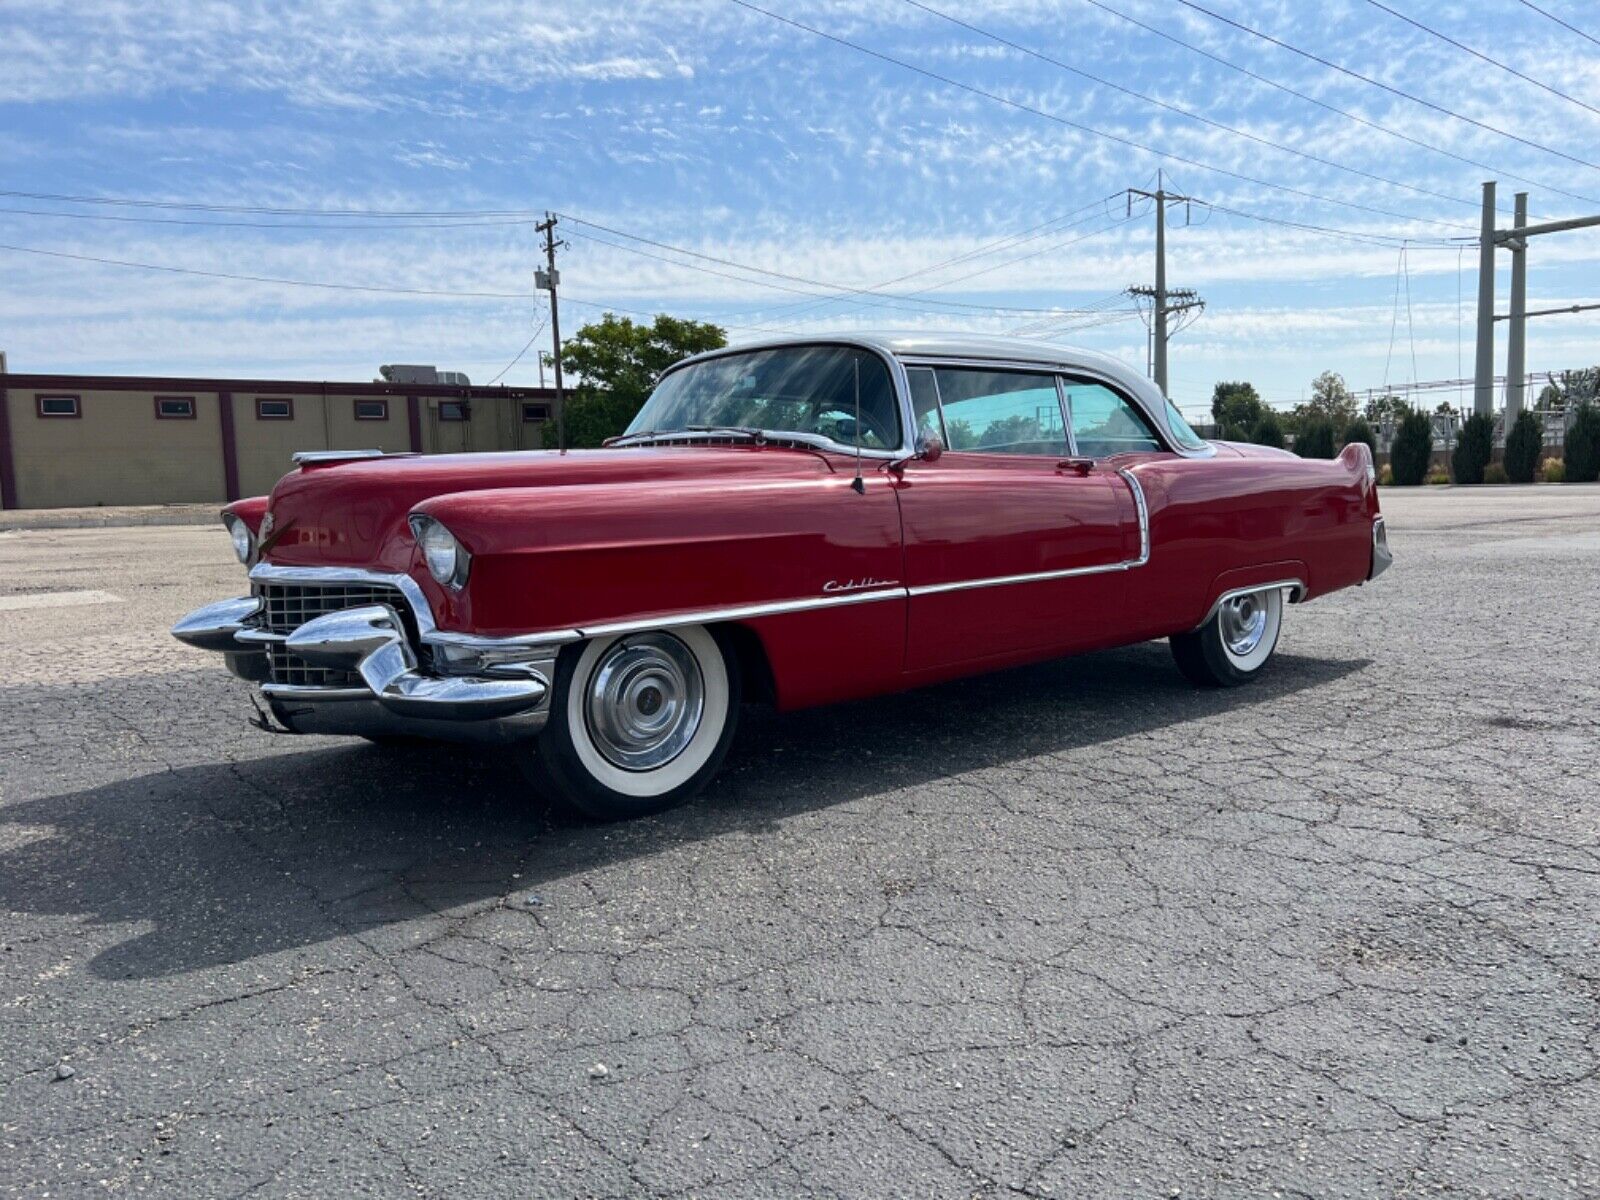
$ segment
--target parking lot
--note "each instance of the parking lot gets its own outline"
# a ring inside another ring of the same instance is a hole
[[[1378,1196],[1595,1196],[1600,1171],[1600,486],[1385,492],[1396,567],[1375,584],[1289,610],[1276,666],[1258,686],[1217,694],[1192,690],[1157,643],[861,704],[783,716],[751,711],[722,778],[692,807],[624,826],[581,825],[530,800],[514,766],[481,752],[275,736],[252,727],[249,688],[164,632],[188,608],[244,590],[221,526],[0,532],[0,1194],[1009,1197]]]

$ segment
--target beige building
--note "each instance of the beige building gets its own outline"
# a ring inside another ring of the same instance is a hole
[[[555,389],[400,383],[348,383],[271,380],[7,374],[0,356],[0,509],[224,501],[267,492],[289,468],[296,451],[376,448],[394,452],[438,453],[542,448],[555,443]]]

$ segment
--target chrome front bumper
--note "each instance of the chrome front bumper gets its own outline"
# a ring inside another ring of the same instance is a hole
[[[348,586],[358,574],[366,582],[383,581],[404,596],[428,662],[425,666],[400,611],[388,604],[368,604],[322,613],[287,631],[267,627],[262,595],[225,600],[189,613],[172,628],[173,637],[198,648],[222,653],[231,672],[258,685],[277,720],[294,732],[377,736],[421,736],[471,741],[506,742],[532,736],[546,723],[559,641],[485,638],[436,631],[423,597],[396,582],[404,578],[346,571],[288,570],[258,566],[252,573],[253,581],[287,581],[306,588]],[[349,682],[338,686],[291,682],[275,677],[274,662],[304,663]]]

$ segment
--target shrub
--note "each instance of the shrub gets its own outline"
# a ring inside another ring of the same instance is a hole
[[[1377,453],[1377,437],[1368,422],[1361,418],[1356,418],[1346,427],[1342,441],[1342,445],[1346,446],[1358,442],[1366,443],[1375,461]]]
[[[1325,417],[1313,415],[1304,419],[1296,435],[1293,449],[1301,458],[1332,459],[1335,455],[1335,431],[1332,423]]]
[[[1491,485],[1506,484],[1511,482],[1504,465],[1492,463],[1485,468],[1482,483]]]
[[[1451,481],[1450,476],[1445,472],[1441,470],[1433,472],[1427,476],[1426,482],[1430,485],[1448,485]]]
[[[1566,432],[1564,448],[1564,479],[1568,482],[1593,482],[1600,478],[1600,409],[1588,401],[1579,406],[1573,423]]]
[[[1507,435],[1504,459],[1504,470],[1511,483],[1531,483],[1538,465],[1543,443],[1543,434],[1541,422],[1531,411],[1525,409],[1520,412]]]
[[[1285,435],[1281,421],[1275,413],[1269,410],[1264,412],[1249,431],[1248,441],[1255,444],[1283,449],[1285,443]]]
[[[1545,459],[1542,470],[1543,479],[1549,483],[1562,483],[1565,478],[1565,463],[1560,459],[1552,457]]]
[[[1485,470],[1492,458],[1493,444],[1493,419],[1487,414],[1474,413],[1463,423],[1457,444],[1451,458],[1452,474],[1456,483],[1473,485],[1483,483]]]
[[[1391,465],[1394,483],[1404,486],[1415,486],[1421,484],[1427,476],[1433,448],[1432,424],[1427,414],[1410,408],[1400,420],[1391,449]]]
[[[1380,486],[1392,486],[1394,482],[1394,474],[1392,465],[1385,464],[1381,469],[1379,476],[1379,482]]]

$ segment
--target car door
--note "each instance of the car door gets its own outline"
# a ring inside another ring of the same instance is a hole
[[[1074,457],[1057,378],[1051,371],[979,366],[908,365],[907,372],[919,428],[940,438],[947,450],[934,461],[916,460],[906,466],[898,488],[905,545],[905,583],[910,591],[906,667],[913,673],[990,660],[1018,660],[1072,652],[1113,642],[1125,594],[1125,565],[1140,555],[1140,523],[1131,488],[1113,471]]]

